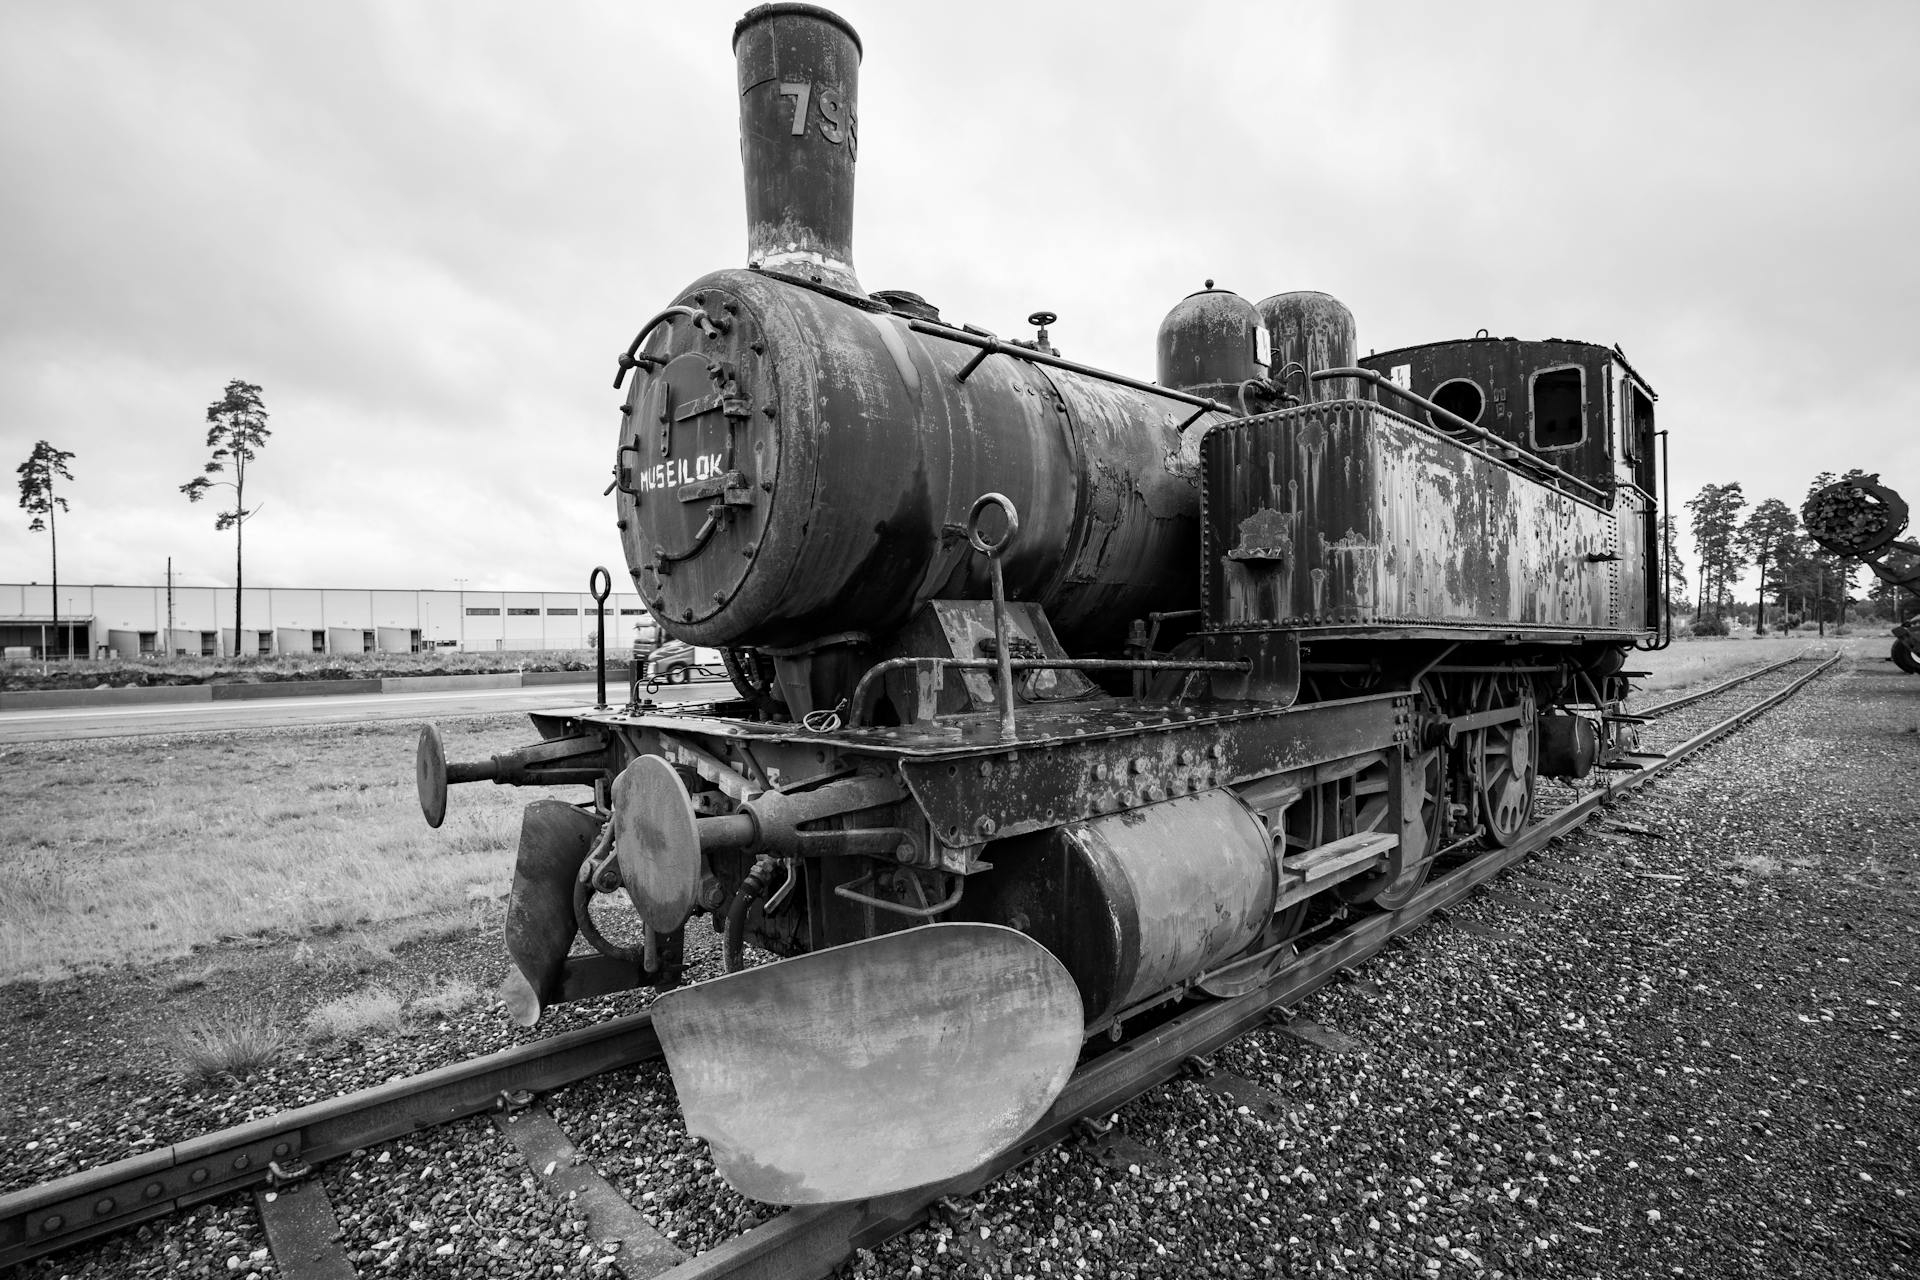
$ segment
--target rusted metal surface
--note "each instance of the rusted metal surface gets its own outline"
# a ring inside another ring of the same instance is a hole
[[[997,655],[993,658],[898,658],[879,663],[867,671],[856,686],[849,705],[855,710],[848,727],[861,727],[860,710],[869,704],[876,683],[895,671],[927,669],[952,672],[968,681],[981,677],[980,672],[997,671],[1002,691],[1013,689],[1012,673],[1073,673],[1089,671],[1166,672],[1213,671],[1245,676],[1251,665],[1246,661],[1025,658]],[[1011,742],[1020,736],[1008,707],[999,722],[1001,736]],[[930,716],[915,716],[914,720],[931,720]]]
[[[1296,1003],[1348,967],[1378,952],[1504,869],[1541,850],[1603,806],[1795,693],[1838,661],[1829,658],[1789,686],[1683,743],[1645,769],[1616,778],[1529,830],[1523,843],[1486,853],[1436,879],[1403,909],[1371,916],[1298,957],[1265,990],[1232,1000],[1205,1002],[1129,1044],[1129,1051],[1093,1058],[1075,1072],[1054,1104],[1026,1135],[985,1165],[942,1183],[879,1199],[787,1213],[693,1258],[670,1274],[682,1277],[823,1276],[858,1247],[871,1247],[914,1224],[943,1196],[971,1194],[1001,1174],[1071,1135],[1084,1117],[1105,1114],[1179,1072],[1195,1055],[1209,1053],[1265,1021],[1274,1007]],[[213,1198],[267,1182],[271,1160],[319,1162],[437,1123],[496,1108],[505,1090],[544,1091],[660,1056],[649,1013],[622,1018],[208,1135],[0,1196],[0,1266],[17,1264]],[[1566,886],[1528,879],[1531,888],[1558,894]]]
[[[1114,721],[1102,715],[1051,708],[1047,719],[1056,734],[1077,720],[1088,732],[1059,734],[1052,743],[931,758],[906,758],[901,766],[910,791],[927,816],[937,839],[956,845],[1028,833],[1053,826],[1381,749],[1404,739],[1412,732],[1409,699],[1402,695],[1380,695],[1251,714],[1240,718],[1120,722],[1128,726],[1109,736]]]
[[[773,3],[750,10],[736,25],[733,39],[739,84],[741,152],[745,168],[750,262],[854,293],[862,291],[853,269],[852,238],[858,132],[857,105],[861,44],[852,26],[832,12],[804,3]]]
[[[1014,930],[983,924],[934,924],[723,977],[661,996],[651,1011],[690,1133],[708,1140],[717,1170],[744,1196],[776,1204],[821,1204],[887,1194],[966,1173],[1015,1143],[1047,1110],[1069,1078],[1082,1043],[1082,1005],[1070,975],[1046,949]]]
[[[578,726],[560,727],[553,716],[537,714],[531,717],[543,733],[543,742],[474,762],[447,762],[436,725],[423,724],[416,751],[416,788],[423,815],[431,828],[440,826],[445,817],[448,786],[481,781],[518,786],[532,785],[589,784],[608,775],[614,764],[607,738],[595,730]]]
[[[1602,505],[1608,502],[1607,493],[1537,455],[1515,448],[1446,406],[1399,386],[1385,375],[1361,367],[1345,367],[1318,371],[1308,376],[1312,383],[1340,382],[1342,376],[1369,384],[1376,400],[1387,403],[1395,412],[1417,414],[1424,410],[1428,424],[1456,437],[1466,436],[1496,457],[1514,463],[1534,478],[1547,478],[1577,494]]]
[[[845,21],[807,4],[771,4],[752,11],[736,29],[752,270],[716,272],[697,282],[645,328],[620,363],[641,371],[629,389],[614,463],[620,528],[635,586],[671,632],[692,643],[796,649],[836,632],[851,654],[789,656],[780,684],[797,713],[833,706],[849,690],[869,640],[899,629],[926,600],[987,597],[990,571],[967,554],[963,527],[968,505],[982,491],[1005,493],[1027,519],[1021,543],[1001,563],[1009,598],[1041,603],[1069,644],[1102,644],[1115,621],[1191,599],[1197,487],[1179,446],[1193,397],[1077,367],[1050,354],[926,320],[926,305],[907,300],[901,314],[861,293],[850,264],[859,41]]]
[[[1262,825],[1229,790],[1217,789],[1054,828],[990,848],[993,870],[971,878],[955,919],[1013,924],[1063,961],[1079,988],[1089,1027],[1098,1027],[1114,1013],[1196,975],[1210,965],[1242,951],[1256,939],[1275,909],[1276,873],[1271,839]]]
[[[1620,546],[1614,513],[1529,479],[1511,466],[1372,404],[1348,401],[1297,408],[1233,424],[1211,433],[1203,446],[1207,487],[1203,571],[1208,621],[1214,628],[1363,626],[1384,623],[1603,634],[1638,631],[1638,618],[1623,612],[1616,583],[1621,559],[1638,551]]]
[[[1616,357],[1610,348],[1586,342],[1555,340],[1535,341],[1492,337],[1435,343],[1374,354],[1356,362],[1419,394],[1455,409],[1455,392],[1475,391],[1481,404],[1480,415],[1462,414],[1515,448],[1537,454],[1589,483],[1605,483],[1612,475],[1613,456],[1609,389]],[[1559,371],[1569,396],[1563,404],[1550,395],[1551,379],[1535,394],[1535,379]]]
[[[1273,295],[1258,302],[1256,311],[1272,337],[1271,368],[1283,391],[1308,402],[1350,398],[1357,392],[1350,381],[1312,382],[1311,375],[1322,370],[1354,365],[1356,352],[1356,326],[1351,310],[1331,295],[1314,291],[1297,291]],[[1298,366],[1299,373],[1286,374],[1290,366]]]
[[[506,948],[515,968],[502,992],[511,1018],[521,1026],[532,1026],[545,1006],[561,1001],[566,959],[576,934],[573,884],[604,824],[576,807],[557,800],[539,798],[525,807],[512,887],[504,930]]]
[[[661,935],[679,928],[701,901],[702,843],[687,788],[673,768],[660,756],[644,755],[629,763],[613,782],[611,822],[621,881],[643,925]]]
[[[1232,404],[1236,403],[1242,382],[1266,376],[1269,348],[1260,315],[1248,301],[1230,290],[1215,289],[1209,279],[1206,288],[1188,296],[1173,308],[1161,322],[1156,339],[1158,381],[1161,385]]]
[[[928,599],[986,599],[991,577],[963,537],[968,509],[982,491],[1003,492],[1023,514],[1022,538],[1003,563],[1008,597],[1041,603],[1068,644],[1086,644],[1121,619],[1192,599],[1198,484],[1179,469],[1179,422],[1191,415],[1175,397],[1073,372],[1032,352],[987,360],[962,384],[954,378],[978,349],[961,332],[868,309],[749,270],[707,276],[682,297],[727,327],[670,316],[644,345],[665,364],[632,380],[620,434],[618,521],[636,586],[674,634],[700,644],[789,646],[832,632],[886,633],[898,628]]]

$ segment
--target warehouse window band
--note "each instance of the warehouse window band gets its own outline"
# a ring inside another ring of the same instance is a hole
[[[500,612],[499,607],[468,607],[465,612],[467,616],[499,616]]]
[[[539,616],[541,610],[536,607],[509,607],[506,612],[510,616]]]

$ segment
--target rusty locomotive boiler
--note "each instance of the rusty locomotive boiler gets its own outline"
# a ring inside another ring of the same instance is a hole
[[[1354,316],[1327,294],[1282,292],[1256,304],[1212,285],[1176,304],[1159,328],[1157,383],[1106,372],[1059,357],[1041,312],[1033,338],[1009,341],[948,318],[915,293],[865,290],[851,253],[860,40],[844,20],[808,4],[754,8],[735,27],[749,230],[749,264],[705,275],[643,324],[619,360],[620,413],[611,493],[631,578],[666,633],[725,651],[730,697],[667,710],[642,701],[534,716],[540,742],[485,762],[448,764],[431,728],[421,735],[422,807],[437,826],[452,782],[592,787],[527,807],[506,925],[509,1010],[526,1024],[554,1003],[636,986],[661,988],[653,1013],[691,1129],[711,1141],[719,1168],[745,1194],[785,1204],[862,1197],[962,1173],[1016,1140],[1057,1095],[1079,1054],[1176,1002],[1254,990],[1315,930],[1354,913],[1407,907],[1437,862],[1483,841],[1511,844],[1531,820],[1536,781],[1635,765],[1623,667],[1632,648],[1658,646],[1654,393],[1615,348],[1483,337],[1358,357]],[[721,935],[723,976],[684,986],[686,932],[700,917]]]

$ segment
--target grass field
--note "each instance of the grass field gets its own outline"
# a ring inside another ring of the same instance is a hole
[[[534,794],[484,784],[454,789],[445,826],[432,832],[420,817],[413,783],[414,724],[384,724],[25,746],[0,751],[0,980],[49,979],[122,963],[150,964],[222,942],[303,937],[372,923],[453,916],[471,928],[476,904],[491,921],[510,883],[520,807]],[[1870,659],[1885,653],[1880,635],[1858,634],[1836,642],[1799,638],[1682,640],[1666,651],[1634,655],[1631,667],[1651,672],[1642,688],[1662,696],[1789,656],[1838,646]],[[530,742],[532,731],[520,715],[454,720],[443,726],[449,759],[479,758]]]
[[[560,650],[469,652],[442,648],[415,654],[300,654],[241,659],[227,657],[167,656],[41,662],[10,660],[0,664],[0,690],[20,690],[258,682],[539,671],[591,671],[596,657],[592,650]],[[610,645],[609,662],[619,661],[623,651]]]
[[[1650,673],[1635,682],[1635,701],[1657,701],[1697,686],[1710,684],[1747,670],[1792,657],[1841,650],[1852,655],[1862,655],[1886,649],[1875,636],[1856,631],[1845,637],[1820,639],[1811,630],[1794,635],[1757,638],[1679,638],[1666,650],[1632,654],[1627,667]]]
[[[357,924],[462,910],[474,899],[504,895],[509,885],[523,795],[490,784],[457,788],[442,829],[429,830],[419,812],[412,773],[416,725],[383,723],[349,728],[98,741],[18,747],[0,753],[0,982],[53,977],[121,962],[143,963],[186,955],[197,947],[239,938],[301,937]],[[534,736],[523,716],[454,720],[444,727],[449,758],[476,758],[524,744]]]

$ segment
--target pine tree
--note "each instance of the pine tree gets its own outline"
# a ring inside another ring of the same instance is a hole
[[[31,532],[49,531],[51,552],[54,632],[56,640],[60,633],[56,513],[68,510],[67,500],[55,494],[55,477],[70,482],[73,478],[67,465],[75,456],[72,452],[59,450],[43,439],[36,443],[27,460],[18,467],[20,494],[19,506],[32,517],[28,527]],[[70,629],[67,634],[67,657],[72,658],[72,637]]]
[[[242,525],[254,512],[243,505],[247,468],[270,435],[260,386],[237,379],[229,381],[222,398],[209,406],[205,415],[208,426],[206,443],[213,451],[201,474],[179,488],[193,502],[198,502],[215,484],[235,489],[234,509],[217,513],[216,530],[234,529],[236,537],[235,625],[234,650],[237,658],[242,650],[243,553]],[[210,480],[208,476],[225,473],[230,463],[233,480]]]
[[[1735,482],[1724,485],[1709,484],[1685,504],[1693,514],[1692,529],[1700,565],[1700,600],[1696,610],[1696,622],[1703,615],[1710,599],[1716,616],[1724,616],[1727,606],[1727,594],[1733,575],[1747,563],[1739,545],[1739,515],[1747,505],[1741,485]]]

